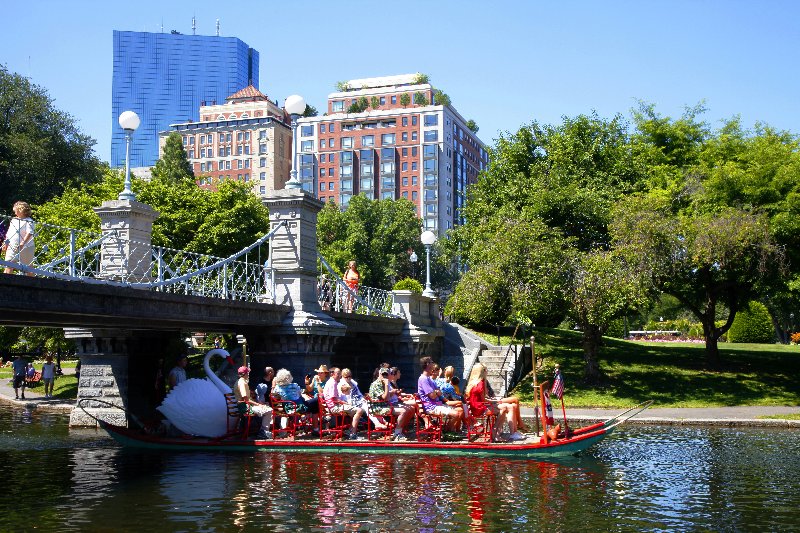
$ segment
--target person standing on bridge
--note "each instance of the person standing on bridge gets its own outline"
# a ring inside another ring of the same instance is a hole
[[[343,276],[345,283],[350,290],[346,297],[346,312],[352,312],[354,302],[354,298],[353,294],[357,294],[361,276],[357,268],[356,261],[353,260],[348,263],[348,267]]]
[[[13,205],[13,209],[15,216],[10,222],[2,248],[5,260],[26,265],[30,265],[33,261],[34,257],[34,224],[31,218],[31,207],[27,202],[19,201]],[[14,268],[10,267],[5,267],[4,273],[9,274],[13,273]],[[28,276],[33,276],[33,273],[27,273]]]

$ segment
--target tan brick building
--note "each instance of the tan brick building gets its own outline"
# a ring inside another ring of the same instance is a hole
[[[182,136],[184,147],[200,187],[214,189],[223,180],[233,180],[250,183],[255,194],[265,196],[274,190],[283,188],[289,177],[291,166],[292,137],[288,118],[280,107],[252,85],[226,98],[225,104],[201,105],[199,112],[200,121],[175,124],[170,125],[171,130],[159,133],[159,153],[162,154],[166,138],[171,132],[177,132]]]

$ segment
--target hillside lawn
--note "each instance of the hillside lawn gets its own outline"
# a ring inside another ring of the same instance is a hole
[[[606,337],[600,352],[600,366],[604,380],[599,388],[586,386],[582,380],[584,365],[580,331],[538,328],[534,331],[537,355],[545,357],[543,370],[538,373],[538,379],[552,381],[552,368],[555,363],[560,363],[565,381],[565,402],[567,407],[596,407],[619,408],[628,407],[652,399],[655,407],[705,407],[759,405],[800,405],[800,345],[719,343],[723,366],[713,372],[704,367],[705,348],[703,343],[627,341]],[[522,402],[532,406],[532,375],[528,375],[513,391]],[[497,341],[491,332],[480,334],[492,343]],[[511,339],[507,336],[502,342],[506,345]]]

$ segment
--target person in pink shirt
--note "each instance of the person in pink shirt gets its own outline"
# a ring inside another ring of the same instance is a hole
[[[346,413],[352,417],[352,423],[349,438],[353,440],[361,440],[357,433],[358,422],[364,413],[362,408],[346,403],[346,399],[341,393],[338,386],[341,379],[341,370],[336,367],[330,368],[330,376],[323,389],[323,400],[328,411],[335,414]]]

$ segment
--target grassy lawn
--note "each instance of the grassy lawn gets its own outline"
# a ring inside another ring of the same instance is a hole
[[[604,376],[602,386],[586,387],[582,382],[584,364],[580,333],[566,330],[537,328],[535,334],[537,352],[545,357],[546,380],[552,378],[552,364],[560,363],[565,379],[565,400],[568,407],[626,407],[651,399],[659,407],[696,407],[754,405],[800,405],[800,347],[787,345],[737,344],[720,343],[720,350],[723,366],[717,372],[704,369],[705,348],[703,344],[628,341],[606,338],[600,353],[600,366]],[[530,376],[514,390],[523,402],[533,401]],[[483,335],[491,342],[497,341],[490,332]]]

